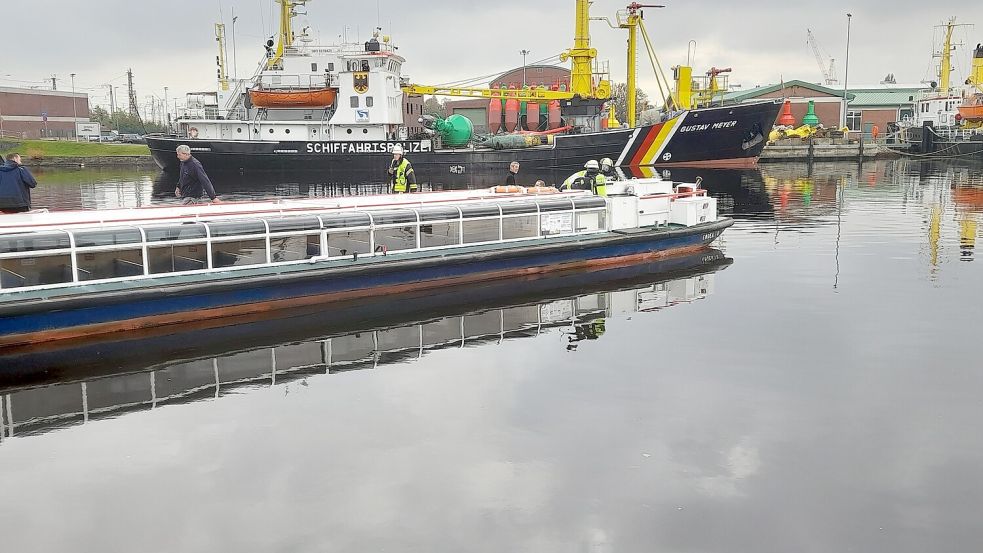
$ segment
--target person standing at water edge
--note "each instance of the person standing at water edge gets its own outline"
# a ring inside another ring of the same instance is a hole
[[[510,164],[508,173],[505,184],[507,186],[512,186],[516,185],[515,177],[518,172],[519,168],[519,162],[513,160]]]
[[[182,198],[182,203],[186,205],[198,204],[206,193],[212,202],[219,203],[213,185],[205,172],[201,163],[191,155],[190,147],[186,145],[181,145],[176,148],[177,157],[181,162],[179,181],[175,191],[175,196]]]
[[[390,176],[390,193],[397,193],[416,192],[418,189],[414,171],[411,164],[403,155],[404,151],[400,144],[396,144],[392,149],[393,156],[387,172]]]
[[[6,163],[0,166],[0,213],[12,213],[25,212],[31,209],[31,189],[37,186],[36,180],[26,167],[21,166],[21,156],[16,153],[12,153],[7,156]]]

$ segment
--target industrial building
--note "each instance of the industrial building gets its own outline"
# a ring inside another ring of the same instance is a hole
[[[922,87],[908,87],[885,85],[878,87],[850,87],[846,95],[847,100],[846,125],[852,131],[868,130],[876,125],[882,132],[887,130],[889,123],[894,123],[913,117],[915,100]],[[792,80],[779,84],[729,92],[723,97],[726,103],[772,98],[786,98],[790,101],[792,114],[798,125],[807,111],[809,101],[813,102],[816,115],[823,126],[830,128],[839,127],[842,120],[844,91],[798,80]]]
[[[37,138],[71,138],[75,136],[76,122],[83,123],[89,122],[89,103],[87,94],[53,90],[43,90],[7,87],[0,87],[0,137],[28,139]]]

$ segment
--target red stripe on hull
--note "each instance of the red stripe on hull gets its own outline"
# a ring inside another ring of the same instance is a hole
[[[16,351],[43,349],[51,342],[74,341],[123,332],[128,334],[117,338],[130,339],[147,334],[168,334],[172,332],[171,325],[181,325],[184,330],[189,325],[207,328],[266,317],[275,312],[345,301],[363,300],[384,293],[388,295],[410,294],[493,280],[526,278],[541,274],[627,265],[682,254],[692,253],[706,248],[706,244],[645,253],[575,262],[558,265],[531,267],[525,269],[496,271],[458,277],[429,280],[388,287],[382,290],[378,288],[363,289],[300,297],[187,312],[150,316],[140,318],[0,337],[0,353],[12,353]]]
[[[639,165],[642,160],[663,127],[667,123],[661,123],[654,126],[650,129],[645,138],[633,155],[629,165]]]

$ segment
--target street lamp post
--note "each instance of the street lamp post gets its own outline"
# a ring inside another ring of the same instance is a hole
[[[74,79],[77,73],[71,73],[72,92],[73,114],[73,121],[75,141],[78,142],[77,113],[76,101],[75,96],[75,86]]]
[[[520,53],[523,57],[523,86],[525,86],[527,82],[526,79],[526,56],[532,52],[523,48]]]
[[[847,94],[848,86],[849,64],[850,34],[852,15],[853,14],[847,13],[848,24],[847,33],[844,82],[842,109],[842,116],[841,127],[845,127],[847,122],[848,99]]]

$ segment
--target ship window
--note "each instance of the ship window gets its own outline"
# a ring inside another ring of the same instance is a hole
[[[77,254],[78,277],[80,281],[114,278],[137,276],[143,274],[143,258],[141,249],[120,249],[116,250],[95,252],[81,252]]]
[[[290,129],[288,128],[286,129],[285,130],[285,134],[289,134],[290,133]]]
[[[497,204],[483,205],[477,204],[479,205],[467,205],[460,207],[464,218],[486,217],[491,216],[498,216],[500,213],[499,208]]]
[[[278,219],[271,219],[267,221],[269,226],[270,232],[284,232],[293,231],[316,230],[320,229],[320,221],[315,217],[286,217]]]
[[[362,130],[363,134],[368,134],[368,130],[367,128],[363,128]]]
[[[350,107],[355,108],[359,107],[359,101],[358,96],[351,96],[350,99]]]
[[[0,253],[19,252],[70,248],[69,235],[64,232],[39,232],[37,233],[27,233],[7,235],[0,238]]]
[[[410,210],[388,210],[390,211],[373,212],[372,214],[373,220],[376,225],[380,225],[404,223],[410,222],[414,223],[418,220],[415,212]]]
[[[296,261],[311,258],[309,257],[320,255],[320,239],[318,235],[301,235],[299,236],[289,236],[275,237],[271,238],[271,248],[272,262],[279,262]]]
[[[421,221],[430,221],[456,219],[460,218],[457,208],[437,207],[422,208],[419,211]]]
[[[341,256],[350,256],[355,253],[362,254],[366,254],[370,252],[370,242],[369,231],[352,231],[348,232],[335,232],[327,234],[327,243],[328,255],[332,257]]]
[[[370,219],[368,215],[364,213],[342,214],[333,213],[327,214],[322,217],[324,228],[339,228],[362,227],[367,227],[370,223]]]
[[[237,128],[237,133],[242,133],[242,128],[240,127]]]
[[[346,130],[347,134],[352,134],[353,132],[354,131],[350,128],[349,128]]]
[[[496,218],[494,219],[472,220],[465,220],[463,230],[463,239],[464,243],[473,243],[495,241],[500,240],[500,219]]]
[[[327,65],[327,71],[330,72],[334,71],[334,64],[333,62],[329,62]]]
[[[260,264],[266,262],[266,252],[265,239],[254,239],[250,240],[239,240],[212,244],[212,256],[213,266],[217,268],[222,267],[240,266]]]
[[[538,215],[527,215],[525,216],[511,217],[503,219],[502,223],[503,231],[503,239],[509,239],[537,237],[539,229],[539,219]]]
[[[459,244],[460,238],[460,222],[451,222],[449,223],[442,223],[424,224],[420,226],[421,240],[421,246],[425,248]],[[456,209],[454,215],[457,216]]]
[[[606,211],[602,210],[596,210],[598,211],[586,212],[577,212],[576,217],[576,231],[580,232],[602,230],[606,228]]]
[[[368,60],[362,60],[361,63],[361,70],[364,72],[368,72],[370,68]]]
[[[169,246],[148,248],[149,271],[153,274],[199,270],[207,268],[207,246],[203,244],[193,244],[191,245]]]
[[[53,255],[24,258],[4,259],[0,260],[0,287],[5,288],[13,288],[73,282],[72,276],[70,255],[66,253],[61,255]]]
[[[146,230],[147,241],[152,242],[201,238],[205,238],[206,235],[204,226],[200,224],[183,224],[166,227],[148,228]]]
[[[521,202],[500,203],[503,215],[530,213],[538,213],[538,208],[535,203]]]
[[[366,100],[366,107],[373,107],[374,103],[374,98],[372,97],[367,97]]]
[[[403,250],[416,248],[416,226],[400,226],[375,230],[375,245],[378,252],[383,248],[389,251]]]
[[[272,128],[271,127],[268,131],[270,134],[274,133],[274,129]]]
[[[311,65],[311,71],[313,72],[317,72],[317,64],[316,62],[312,62]]]
[[[540,201],[539,205],[542,212],[571,210],[572,206],[570,201],[566,199],[556,200]]]
[[[261,220],[236,220],[234,221],[210,222],[208,224],[212,237],[222,237],[246,235],[257,234],[265,234],[267,228]]]
[[[605,200],[602,197],[594,196],[588,197],[576,198],[573,200],[577,210],[596,208],[605,208],[606,206]]]
[[[135,228],[123,228],[125,229],[103,230],[77,232],[75,236],[76,240],[76,246],[81,248],[86,247],[103,246],[119,244],[139,243],[143,241],[140,231]]]

